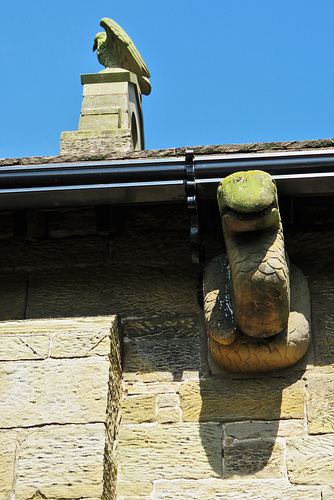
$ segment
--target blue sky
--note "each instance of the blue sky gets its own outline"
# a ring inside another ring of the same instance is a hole
[[[94,35],[101,30],[99,24],[101,17],[110,17],[120,24],[133,40],[151,72],[152,94],[143,97],[146,149],[215,144],[327,138],[334,136],[334,4],[333,0],[184,0],[155,1],[149,0],[129,0],[89,2],[85,0],[60,0],[49,2],[38,0],[14,0],[2,6],[1,41],[1,90],[0,157],[55,155],[59,152],[60,132],[67,130],[77,130],[82,98],[81,74],[99,72],[102,68],[92,50]]]

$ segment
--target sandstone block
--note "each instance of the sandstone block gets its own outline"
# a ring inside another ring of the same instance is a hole
[[[47,358],[49,350],[50,339],[48,335],[25,335],[24,333],[16,335],[10,333],[6,334],[2,331],[0,334],[0,346],[1,344],[0,357],[0,361],[10,361],[21,360],[38,359],[42,360]]]
[[[128,90],[128,82],[113,82],[111,83],[100,83],[97,85],[94,83],[88,83],[84,85],[83,92],[84,97],[88,96],[101,95],[108,95],[127,94]]]
[[[291,439],[287,441],[287,466],[289,479],[293,484],[316,485],[332,485],[334,476],[334,434],[330,434],[323,436],[311,436],[300,439]]]
[[[23,272],[4,272],[1,274],[0,289],[0,321],[4,321],[13,319],[15,320],[24,318],[26,299],[26,294],[28,274],[22,271]]]
[[[8,362],[0,364],[0,427],[6,428],[13,427],[22,427],[52,423],[66,424],[71,423],[104,422],[106,417],[107,399],[110,363],[108,359],[82,358],[81,359],[59,360],[48,359],[44,361]]]
[[[49,225],[49,232],[50,236],[55,244],[54,238],[71,238],[74,247],[76,247],[76,251],[82,252],[79,261],[80,263],[85,262],[86,242],[88,243],[91,238],[95,241],[96,235],[92,236],[96,229],[96,210],[91,208],[81,208],[74,211],[70,211],[51,212],[48,219]],[[102,242],[95,250],[97,252],[97,257],[99,257],[102,245]],[[108,255],[102,255],[104,262],[108,261]],[[85,246],[82,245],[83,239],[77,236],[85,236]],[[94,254],[90,250],[89,254],[91,258],[94,258]],[[106,236],[96,237],[99,239],[106,240]],[[67,245],[67,252],[71,252]],[[109,250],[109,245],[107,245],[106,250]],[[81,250],[78,248],[81,244]],[[96,255],[94,261],[96,262]]]
[[[123,322],[123,327],[125,339],[124,354],[124,371],[123,376],[125,381],[138,381],[145,382],[182,380],[188,378],[197,378],[201,366],[200,355],[200,344],[198,319],[193,317],[154,319],[150,321],[146,320],[131,320]]]
[[[119,265],[121,266],[88,266],[84,270],[77,268],[65,268],[61,270],[54,270],[36,271],[31,273],[26,316],[29,318],[79,316],[121,314],[141,315],[164,314],[189,314],[198,312],[197,300],[194,291],[196,287],[196,278],[189,268],[180,270],[173,268],[158,269],[139,266]]]
[[[317,434],[334,432],[334,407],[333,403],[334,399],[334,374],[317,374],[307,373],[307,403],[308,425],[309,434]]]
[[[94,115],[90,114],[86,114],[80,118],[80,124],[79,126],[80,130],[89,130],[87,131],[103,129],[104,130],[116,130],[121,128],[120,114],[116,108],[114,113]]]
[[[158,397],[158,409],[175,408],[179,403],[179,398],[177,394],[163,394]]]
[[[178,389],[179,384],[175,383],[135,383],[135,384],[123,381],[123,393],[128,396],[141,395],[156,395],[164,394],[162,395],[170,394],[174,394]]]
[[[181,422],[181,409],[179,403],[180,403],[178,394],[163,394],[157,397],[157,419],[158,423],[176,423]]]
[[[329,274],[327,275],[319,275],[314,279],[313,284],[313,307],[316,312],[322,311],[329,312],[333,311],[334,303],[334,293],[333,286],[334,274]]]
[[[60,155],[70,155],[75,158],[79,156],[86,155],[90,156],[95,155],[103,155],[104,158],[107,150],[109,155],[115,153],[129,153],[133,149],[130,129],[118,129],[116,130],[88,130],[68,131],[62,132],[61,136],[60,151]]]
[[[102,113],[108,113],[115,108],[120,108],[126,109],[128,104],[128,99],[127,94],[122,94],[114,95],[112,94],[100,95],[88,95],[83,98],[81,111],[81,115],[93,113],[95,114]]]
[[[163,220],[164,230],[163,239],[159,230],[150,228],[141,231],[137,227],[134,235],[134,231],[126,231],[112,241],[112,257],[114,263],[127,263],[147,266],[148,264],[155,267],[175,264],[188,266],[189,260],[189,255],[185,250],[189,244],[189,236],[187,230],[165,230],[165,220]],[[134,246],[133,242],[135,237],[136,243]]]
[[[191,478],[207,478],[220,476],[222,472],[222,432],[221,427],[214,424],[204,424],[198,425],[186,424],[172,425],[122,426],[120,432],[118,446],[119,479],[123,481],[147,481],[164,479]]]
[[[324,366],[334,364],[334,337],[333,333],[334,329],[334,314],[331,312],[326,312],[315,312],[313,316],[313,324],[314,326],[313,331],[315,351],[315,364],[317,365]],[[334,280],[332,286],[334,286]]]
[[[152,422],[156,421],[156,396],[136,396],[134,397],[127,397],[123,398],[121,406],[122,418],[122,423],[129,423],[136,424]]]
[[[15,500],[25,500],[32,497],[38,490],[43,498],[64,498],[68,499],[89,498],[101,498],[103,489],[104,452],[105,444],[105,424],[91,424],[87,425],[49,426],[29,431],[25,440],[22,445],[18,461],[16,491]]]
[[[103,317],[85,318],[66,320],[55,320],[55,331],[57,327],[57,332],[53,338],[51,352],[51,357],[58,358],[84,357],[91,356],[108,356],[111,350],[110,341],[110,331],[112,326],[115,322],[115,316]]]
[[[230,446],[224,447],[223,472],[224,477],[229,478],[235,478],[247,476],[253,476],[259,478],[283,478],[285,471],[284,448],[283,443],[267,439],[252,439],[234,443]]]
[[[76,228],[70,226],[77,224],[77,232],[79,227],[83,228],[88,223],[89,215],[86,211],[82,216],[82,220],[79,219],[79,215],[73,216],[75,220],[71,222],[69,214],[63,224],[68,226],[60,229],[59,224],[60,214],[57,221],[56,213],[50,216],[50,232],[58,235],[62,229],[64,236],[69,236],[69,231],[72,231],[72,237],[62,239],[33,240],[27,245],[26,240],[20,239],[12,239],[1,242],[1,257],[0,266],[3,270],[15,269],[18,271],[29,271],[48,268],[58,269],[65,266],[69,267],[73,266],[76,267],[86,265],[97,265],[105,263],[108,258],[108,240],[105,236],[97,235],[85,235],[84,244],[82,238],[73,237]],[[58,224],[58,228],[54,226]]]
[[[13,321],[0,323],[0,341],[1,345],[0,360],[4,361],[15,360],[46,359],[49,354],[50,341],[52,338],[51,347],[51,356],[56,357],[76,357],[100,355],[110,355],[110,330],[112,325],[115,321],[115,316],[107,317],[82,318],[78,319],[74,318],[58,319]]]
[[[166,408],[164,409],[159,409],[157,415],[157,421],[159,424],[163,424],[176,423],[181,422],[182,418],[181,409],[179,408]]]
[[[332,246],[334,238],[334,233],[332,230],[322,231],[303,231],[300,232],[290,231],[285,232],[285,241],[290,261],[296,263],[301,268],[306,275],[317,275],[324,272],[333,272]],[[324,201],[319,207],[316,203],[309,204],[306,199],[296,210],[300,213],[295,213],[297,220],[308,220],[312,227],[312,218],[314,222],[320,219],[324,221],[325,216],[329,216],[328,223],[330,224],[332,210],[330,209],[329,200]],[[317,257],[321,254],[321,258]]]
[[[130,500],[143,499],[147,500],[152,498],[153,486],[152,482],[130,482],[118,481],[117,486],[117,496],[118,500]]]
[[[328,485],[327,485],[322,488],[322,499],[325,500],[334,500],[334,487],[332,487]]]
[[[237,440],[267,438],[284,437],[293,437],[305,434],[305,424],[303,420],[281,420],[279,421],[255,422],[240,422],[228,424],[225,425],[226,440],[227,440],[231,443],[235,440]]]
[[[224,500],[269,500],[305,500],[321,500],[321,487],[316,487],[290,486],[283,480],[233,480],[209,479],[211,480],[195,481],[191,480],[185,481],[181,480],[172,482],[164,481],[156,483],[156,500]]]
[[[238,379],[228,378],[214,378],[206,379],[196,382],[191,381],[181,386],[180,395],[184,421],[214,421],[218,422],[252,420],[270,420],[292,418],[304,418],[304,395],[301,381],[293,378],[267,378]]]
[[[17,442],[17,436],[18,432],[14,430],[1,430],[0,435],[0,498],[7,499],[11,493],[14,482],[14,471],[15,453]]]

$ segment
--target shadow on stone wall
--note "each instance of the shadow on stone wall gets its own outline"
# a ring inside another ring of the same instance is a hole
[[[303,369],[298,365],[295,371],[289,370],[259,375],[211,374],[207,363],[206,332],[203,326],[201,315],[177,316],[168,315],[149,318],[123,319],[124,357],[124,380],[131,385],[132,394],[136,394],[136,384],[163,383],[166,391],[166,383],[175,383],[180,396],[181,418],[180,427],[172,432],[179,433],[181,443],[184,430],[193,425],[193,436],[198,435],[206,457],[206,467],[196,447],[198,463],[194,459],[194,466],[201,468],[195,473],[201,477],[222,477],[231,478],[235,476],[282,477],[284,473],[284,454],[283,445],[276,439],[280,431],[280,420],[304,418],[304,398],[302,382]],[[134,411],[134,399],[131,406],[124,408],[126,423],[135,423],[133,418],[146,419],[148,423],[154,420],[148,406],[144,412],[144,406],[151,404],[149,398],[149,385],[147,395],[141,401],[142,408]],[[186,454],[192,454],[191,444],[187,443]],[[185,476],[192,479],[194,472],[184,472]],[[166,425],[166,440],[170,428]],[[169,443],[162,443],[162,448]],[[169,423],[176,425],[174,420]]]
[[[267,375],[251,375],[239,376],[231,375],[206,377],[200,380],[198,397],[202,400],[198,417],[200,422],[200,432],[203,445],[213,470],[217,475],[227,478],[250,475],[263,478],[268,477],[282,477],[284,472],[283,463],[284,452],[283,445],[275,440],[279,434],[280,419],[304,419],[304,397],[301,379],[303,373],[276,373]],[[213,455],[212,444],[207,439],[205,422],[215,422],[222,430],[222,444],[220,461]],[[183,419],[194,418],[194,407],[193,402],[197,397],[189,391],[183,398]]]

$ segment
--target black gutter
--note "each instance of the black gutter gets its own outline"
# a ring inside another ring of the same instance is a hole
[[[184,157],[173,158],[105,161],[90,161],[70,163],[0,167],[0,210],[10,210],[120,204],[186,202],[186,162]],[[198,198],[203,199],[213,199],[220,180],[235,171],[254,169],[264,170],[273,175],[277,182],[279,193],[285,195],[329,195],[334,193],[334,149],[273,153],[264,153],[200,156],[194,157],[194,167]]]

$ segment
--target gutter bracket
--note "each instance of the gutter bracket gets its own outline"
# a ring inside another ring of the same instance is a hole
[[[194,153],[193,149],[187,149],[185,153],[186,175],[186,185],[187,207],[189,216],[190,232],[190,244],[191,260],[193,264],[197,266],[197,273],[198,279],[197,292],[198,302],[201,307],[203,307],[203,271],[202,266],[203,260],[203,248],[201,243],[199,225],[199,211],[197,193],[195,172]]]

